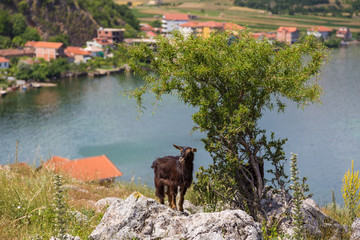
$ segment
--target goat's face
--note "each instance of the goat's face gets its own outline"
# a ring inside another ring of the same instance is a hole
[[[187,159],[191,159],[192,162],[194,159],[194,153],[198,150],[195,148],[185,147],[181,147],[176,145],[172,145],[176,148],[181,152],[179,160],[180,162],[184,162],[186,158]]]

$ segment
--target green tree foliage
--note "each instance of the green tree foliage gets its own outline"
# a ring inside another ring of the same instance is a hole
[[[0,35],[5,36],[11,36],[12,30],[12,24],[11,22],[9,13],[5,10],[0,10]]]
[[[24,42],[31,41],[39,41],[41,38],[39,34],[36,29],[31,27],[27,27],[25,30],[25,31],[21,36]]]
[[[138,19],[133,15],[130,9],[127,5],[117,5],[114,1],[110,0],[91,0],[93,1],[85,0],[77,0],[81,8],[85,9],[91,13],[96,21],[97,21],[104,27],[118,27],[124,24],[121,20],[122,20],[131,25],[134,29],[139,30],[140,28]]]
[[[309,36],[302,42],[277,50],[267,41],[257,41],[246,32],[240,32],[238,37],[232,37],[227,32],[220,34],[216,34],[206,39],[194,37],[186,39],[178,33],[170,39],[160,38],[156,51],[145,45],[123,47],[124,55],[133,69],[144,75],[146,84],[130,93],[136,99],[140,109],[143,110],[142,95],[150,90],[159,100],[163,94],[173,94],[186,104],[195,107],[196,111],[192,117],[195,124],[194,129],[207,133],[203,140],[206,149],[212,157],[213,163],[207,169],[201,168],[197,175],[196,189],[203,192],[211,192],[207,196],[212,201],[215,197],[232,206],[246,210],[258,220],[264,217],[259,203],[265,190],[264,167],[265,161],[273,165],[275,179],[280,179],[283,174],[284,151],[282,147],[286,140],[276,139],[273,134],[269,137],[259,125],[259,121],[265,110],[285,111],[284,98],[302,105],[318,102],[321,91],[316,78],[327,56],[325,49],[313,36]],[[139,67],[140,62],[148,62],[156,74],[148,74]],[[206,199],[201,199],[207,204]]]
[[[1,36],[0,34],[0,49],[3,49],[10,48],[11,44],[11,38],[7,36]]]
[[[23,34],[27,27],[27,25],[25,17],[21,14],[15,14],[11,16],[12,24],[12,32],[13,36],[21,36],[19,35]]]
[[[51,42],[62,42],[64,44],[64,48],[65,47],[69,45],[69,36],[66,34],[58,34],[57,36],[51,37],[50,37],[48,41]]]

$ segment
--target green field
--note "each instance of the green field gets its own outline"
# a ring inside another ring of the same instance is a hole
[[[170,1],[162,1],[168,5],[158,6],[149,6],[145,4],[131,7],[133,12],[142,22],[150,22],[160,18],[165,13],[188,13],[196,15],[199,17],[198,21],[206,21],[210,20],[228,22],[234,22],[247,27],[252,31],[256,32],[265,31],[274,31],[280,26],[298,27],[302,31],[314,26],[326,26],[335,30],[339,27],[349,27],[352,32],[360,33],[360,20],[357,16],[353,18],[309,15],[273,15],[266,11],[233,6],[230,1],[202,0],[204,1],[183,1],[181,2],[169,0]]]

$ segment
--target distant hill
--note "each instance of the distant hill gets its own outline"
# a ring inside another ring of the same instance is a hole
[[[81,46],[88,40],[92,39],[96,34],[97,27],[124,27],[127,23],[130,28],[139,29],[139,22],[128,7],[129,6],[116,4],[111,0],[2,0],[0,3],[0,41],[0,47],[6,47],[20,45],[27,40],[38,40],[28,38],[36,38],[34,31],[30,35],[24,32],[30,32],[35,29],[43,40],[62,40],[66,42],[70,45]]]

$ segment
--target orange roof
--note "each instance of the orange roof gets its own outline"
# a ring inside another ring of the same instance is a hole
[[[292,32],[296,32],[298,29],[295,27],[279,27],[277,31],[279,32],[280,31],[284,31],[292,33]]]
[[[37,41],[27,41],[25,44],[26,47],[34,47],[36,42]]]
[[[234,23],[230,23],[226,22],[224,25],[224,29],[227,30],[243,30],[246,28],[239,25]]]
[[[199,22],[194,21],[191,21],[184,23],[178,26],[182,27],[186,27],[195,28],[199,25]]]
[[[313,31],[324,32],[331,32],[332,30],[333,29],[323,26],[315,26],[317,27],[313,27],[309,29],[309,31]]]
[[[64,44],[60,42],[44,42],[38,41],[33,44],[33,47],[44,48],[53,48],[57,49],[59,48]]]
[[[63,172],[68,174],[74,178],[79,180],[86,181],[103,180],[118,177],[123,175],[121,171],[104,155],[100,155],[102,156],[98,156],[83,158],[82,159],[70,160],[65,158],[54,156],[48,161],[44,165],[44,166],[57,172]]]
[[[64,51],[67,56],[72,57],[76,55],[90,55],[90,52],[86,51],[83,49],[79,47],[74,47],[71,46],[67,47]]]
[[[157,35],[157,34],[151,31],[150,31],[146,33],[146,36],[151,37],[156,37]]]
[[[106,38],[94,38],[95,41],[101,45],[111,45],[112,43]]]
[[[140,30],[141,28],[141,31],[154,31],[154,29],[151,25],[147,24],[143,24],[145,25],[141,26]]]
[[[172,20],[183,21],[187,21],[189,20],[189,16],[188,14],[178,13],[167,13],[163,15],[163,18],[166,20]]]
[[[206,21],[208,22],[203,22],[199,23],[199,27],[203,27],[218,28],[222,28],[224,25],[224,23],[220,22],[210,21]]]
[[[3,57],[0,57],[0,63],[7,62],[11,62],[9,60]]]

